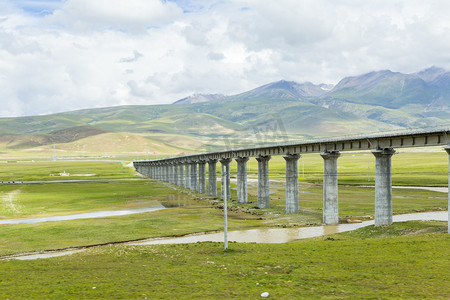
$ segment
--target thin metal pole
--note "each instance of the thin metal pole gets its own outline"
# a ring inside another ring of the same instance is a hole
[[[228,179],[227,175],[228,175],[226,171],[224,171],[225,175],[225,187],[223,188],[224,194],[224,250],[226,250],[228,249],[228,245],[227,226],[227,193]],[[224,169],[226,169],[225,167]]]

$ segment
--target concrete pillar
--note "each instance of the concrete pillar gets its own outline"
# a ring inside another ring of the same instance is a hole
[[[176,164],[173,162],[171,163],[172,173],[171,182],[172,184],[176,184],[177,176],[178,169]]]
[[[237,203],[246,203],[248,202],[247,183],[247,161],[250,159],[247,157],[237,157],[235,159],[237,163]]]
[[[173,174],[172,181],[173,184],[176,185],[178,181],[178,167],[176,163],[172,163]]]
[[[177,170],[178,168],[177,175],[177,185],[179,186],[183,186],[184,184],[184,167],[182,163],[178,162],[177,165]]]
[[[165,182],[170,182],[170,169],[168,164],[166,163],[164,167],[165,169]]]
[[[217,182],[216,167],[217,159],[212,159],[208,160],[208,195],[211,196],[217,196]]]
[[[169,174],[169,169],[167,163],[164,163],[164,181],[167,182],[168,182]]]
[[[448,154],[449,155],[448,172],[448,233],[450,233],[450,145],[449,145],[444,148]]]
[[[392,183],[391,162],[391,158],[395,151],[394,149],[390,148],[385,148],[383,149],[376,149],[372,151],[373,154],[376,158],[375,192],[375,226],[388,225],[392,224]]]
[[[323,223],[328,225],[335,224],[339,223],[338,196],[338,185],[337,164],[337,160],[341,155],[339,151],[325,151],[320,154],[324,160],[323,187]]]
[[[191,162],[190,171],[190,189],[194,191],[197,191],[198,182],[197,173],[197,161],[193,161]]]
[[[272,156],[268,155],[266,156],[259,156],[255,158],[258,162],[258,208],[270,208],[269,185],[269,170],[268,163]]]
[[[166,166],[167,165],[163,164],[161,166],[161,179],[162,181],[166,181],[166,175],[167,171]]]
[[[172,184],[176,185],[178,180],[178,167],[176,163],[174,161],[172,164],[173,175],[172,178]]]
[[[230,191],[231,193],[230,184],[230,169],[229,165],[232,159],[230,158],[222,158],[221,160],[220,158],[221,166],[221,198],[224,199],[224,190],[226,187],[227,195],[227,199],[231,199]]]
[[[286,161],[286,213],[299,213],[299,201],[298,178],[298,160],[301,156],[298,154],[289,154],[282,156]]]
[[[199,162],[198,169],[198,174],[199,172],[198,178],[199,176],[198,192],[201,193],[206,194],[206,161],[204,160],[200,160]]]
[[[173,164],[172,163],[168,163],[167,167],[168,171],[168,182],[172,184],[173,182],[174,175],[174,171]]]
[[[190,183],[190,166],[191,166],[189,162],[187,163],[185,163],[184,168],[185,166],[184,179],[184,187],[186,188],[190,188],[191,184]]]
[[[161,169],[161,165],[159,163],[157,166],[157,180],[161,180],[162,176],[161,178],[161,171],[162,173]]]

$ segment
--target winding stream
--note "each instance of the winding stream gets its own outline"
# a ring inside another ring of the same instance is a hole
[[[290,242],[295,240],[315,237],[354,230],[374,224],[373,220],[360,223],[318,226],[312,227],[288,228],[266,229],[258,229],[239,231],[231,231],[228,235],[228,240],[238,242],[271,243],[281,243]],[[131,245],[177,244],[203,242],[209,241],[214,242],[223,242],[223,232],[220,233],[206,234],[194,234],[177,238],[154,238],[137,242],[125,243]],[[416,220],[430,221],[428,220],[448,221],[448,211],[441,211],[439,212],[431,212],[396,215],[392,218],[394,222],[400,222]],[[30,260],[68,255],[83,251],[86,249],[76,249],[72,250],[51,251],[46,253],[39,253],[7,257],[0,260]]]
[[[328,225],[309,227],[283,228],[267,229],[256,229],[240,231],[232,231],[228,233],[228,240],[242,243],[246,242],[261,243],[284,243],[293,241],[299,239],[317,237],[325,235],[355,230],[364,227],[375,224],[373,220],[357,223],[333,225]],[[134,245],[169,244],[191,243],[202,242],[222,242],[224,238],[222,233],[212,233],[214,234],[192,235],[176,238],[167,238],[151,239],[143,241],[130,243]],[[431,220],[444,221],[448,221],[448,211],[441,211],[439,212],[430,212],[396,215],[393,216],[393,222],[401,222],[417,220],[427,221]]]

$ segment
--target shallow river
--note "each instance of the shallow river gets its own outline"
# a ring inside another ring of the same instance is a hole
[[[234,231],[228,232],[228,240],[238,242],[271,243],[284,243],[293,241],[297,239],[311,238],[331,234],[349,231],[375,224],[373,220],[360,223],[345,224],[308,227],[287,228],[265,229],[256,229],[240,231]],[[214,242],[222,242],[224,238],[223,232],[219,233],[196,235],[192,235],[176,238],[170,238],[152,239],[131,243],[134,245],[164,244],[169,244],[192,243],[209,241]],[[441,211],[439,212],[431,212],[396,215],[393,216],[393,222],[400,222],[416,220],[421,220],[425,221],[429,220],[448,221],[448,211]]]
[[[228,240],[238,242],[273,243],[283,243],[293,241],[297,239],[311,238],[336,233],[349,231],[371,225],[375,222],[373,221],[366,221],[361,223],[345,224],[310,227],[294,228],[264,229],[258,229],[239,231],[232,231],[228,233]],[[155,238],[137,242],[126,243],[132,245],[170,244],[190,243],[203,242],[209,241],[216,242],[223,242],[223,232],[220,233],[191,235],[177,238]],[[442,211],[440,212],[433,212],[406,214],[393,216],[395,222],[400,222],[416,220],[427,220],[448,221],[448,211]],[[31,260],[48,258],[68,255],[83,251],[85,249],[75,249],[71,250],[53,251],[45,253],[40,253],[7,257],[0,260]]]
[[[59,216],[43,217],[39,218],[21,219],[12,219],[0,220],[0,225],[4,225],[23,224],[38,223],[52,221],[63,221],[79,219],[101,218],[103,217],[120,216],[134,214],[149,212],[165,209],[167,208],[161,204],[150,207],[139,208],[133,209],[121,210],[101,211],[86,213],[75,214]]]

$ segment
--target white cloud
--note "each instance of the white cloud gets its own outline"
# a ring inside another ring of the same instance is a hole
[[[61,8],[57,10],[51,15],[47,17],[50,22],[55,22],[71,29],[86,31],[90,31],[94,29],[126,30],[139,32],[144,30],[149,27],[156,26],[169,22],[178,17],[182,14],[182,10],[176,5],[170,2],[163,2],[159,0],[129,0],[125,1],[121,0],[67,0]]]
[[[208,58],[212,60],[221,60],[225,58],[225,57],[223,53],[211,52],[208,54]]]
[[[12,1],[0,0],[0,98],[2,102],[0,116],[30,115],[84,108],[128,104],[146,104],[169,103],[193,93],[212,93],[233,94],[279,79],[320,82],[335,82],[342,77],[380,69],[389,69],[402,72],[413,72],[434,65],[450,69],[450,22],[446,14],[450,9],[449,1],[385,0],[376,1],[286,0],[271,1],[251,0],[210,1],[204,0],[171,2],[158,0],[69,0],[55,7],[53,13],[40,17],[17,8]]]
[[[140,59],[143,55],[143,54],[136,50],[133,51],[133,55],[132,57],[128,57],[122,58],[121,57],[120,62],[125,63],[130,63],[135,62]]]

